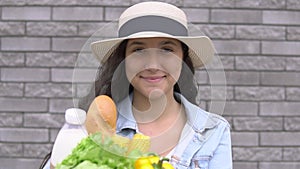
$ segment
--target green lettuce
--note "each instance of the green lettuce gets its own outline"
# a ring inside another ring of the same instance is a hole
[[[121,147],[113,142],[110,138],[103,139],[101,133],[97,133],[91,135],[84,139],[73,149],[71,154],[64,159],[61,163],[56,166],[56,169],[133,169],[135,160],[142,155],[139,151],[133,151],[130,155],[126,154],[127,150],[126,148]]]

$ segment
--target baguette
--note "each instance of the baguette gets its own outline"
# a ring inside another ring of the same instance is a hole
[[[113,100],[108,96],[104,95],[100,95],[95,98],[91,104],[88,110],[86,119],[85,124],[88,134],[92,134],[98,132],[102,132],[102,133],[111,135],[115,134],[116,130],[117,111],[116,106]]]

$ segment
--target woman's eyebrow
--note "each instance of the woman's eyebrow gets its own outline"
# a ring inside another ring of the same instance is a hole
[[[166,45],[170,44],[171,45],[178,46],[178,44],[177,44],[173,41],[168,40],[160,42],[160,45]]]
[[[130,42],[128,45],[128,46],[137,45],[141,45],[146,44],[140,41],[132,41],[134,42]]]

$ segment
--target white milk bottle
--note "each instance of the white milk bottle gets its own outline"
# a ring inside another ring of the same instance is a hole
[[[77,145],[80,141],[88,135],[84,126],[84,124],[86,117],[86,113],[84,110],[76,108],[71,108],[66,110],[65,115],[65,123],[64,125],[59,132],[57,136],[52,150],[51,161],[51,168],[56,166],[57,164],[62,162],[62,160],[68,156]]]

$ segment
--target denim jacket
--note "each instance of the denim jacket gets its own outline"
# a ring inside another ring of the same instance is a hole
[[[183,96],[176,94],[176,96],[181,98],[181,102],[185,110],[187,117],[187,121],[178,144],[172,151],[170,157],[170,161],[176,169],[232,169],[231,141],[230,134],[230,128],[229,124],[225,119],[218,115],[207,112],[186,100]],[[116,133],[123,136],[131,138],[138,130],[136,122],[133,117],[131,103],[132,98],[129,97],[117,104],[118,113]],[[47,165],[43,169],[50,169],[49,160]]]
[[[182,95],[176,94],[176,97],[180,97],[183,106],[187,116],[187,121],[178,144],[177,145],[172,152],[170,156],[170,160],[173,166],[178,169],[193,169],[197,168],[204,169],[232,169],[231,141],[230,134],[230,127],[228,122],[222,117],[218,115],[207,112],[185,99]],[[117,104],[118,112],[117,126],[116,130],[117,134],[131,138],[135,133],[139,132],[132,113],[131,97],[129,97]]]

